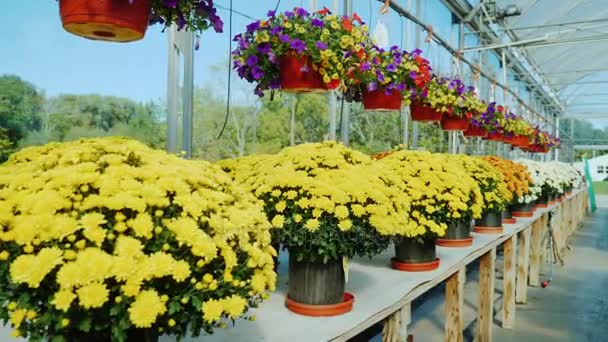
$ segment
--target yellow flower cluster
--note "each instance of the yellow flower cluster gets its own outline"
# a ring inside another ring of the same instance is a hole
[[[433,78],[428,84],[428,96],[426,100],[433,109],[440,112],[445,113],[449,111],[454,108],[459,107],[459,102],[461,99],[456,92],[449,88],[447,83],[438,81],[437,78]]]
[[[376,229],[382,235],[398,235],[406,222],[401,214],[408,209],[409,201],[402,191],[401,183],[392,171],[374,163],[370,157],[334,142],[325,142],[299,145],[285,149],[276,155],[257,155],[234,160],[227,160],[219,162],[222,167],[230,172],[236,179],[250,188],[258,198],[262,199],[273,208],[267,211],[274,228],[283,228],[286,222],[300,223],[311,232],[317,231],[322,223],[334,224],[342,231],[349,231],[354,221],[364,220]]]
[[[408,228],[403,237],[443,236],[449,222],[463,218],[480,217],[483,206],[483,197],[476,182],[462,167],[459,161],[447,155],[405,150],[391,153],[379,160],[379,163],[391,168],[399,175],[404,185],[411,204],[411,212],[409,213]]]
[[[522,198],[529,193],[529,188],[533,183],[531,175],[526,166],[522,164],[513,161],[492,156],[485,157],[483,159],[492,164],[496,169],[502,173],[504,182],[508,190],[507,195],[505,199],[507,203],[512,203],[519,198]]]
[[[181,334],[197,319],[206,331],[222,316],[236,318],[245,312],[248,300],[259,301],[268,289],[273,290],[276,282],[272,257],[277,254],[271,246],[270,224],[263,213],[263,204],[248,191],[238,186],[217,166],[201,161],[187,161],[124,138],[101,138],[28,148],[14,155],[0,169],[0,254],[6,262],[0,264],[6,276],[0,279],[0,295],[20,304],[8,307],[15,330],[26,320],[34,322],[44,313],[62,311],[63,315],[54,315],[48,327],[50,336],[60,334],[65,319],[77,326],[83,319],[92,319],[97,325],[109,324],[110,310],[116,315],[125,315],[135,327],[142,328],[162,325],[171,317],[168,305],[190,315],[171,318],[177,334]],[[221,313],[208,314],[205,303],[220,302]],[[21,313],[31,309],[39,311],[36,318]],[[191,298],[192,305],[183,305],[182,298]],[[25,292],[31,294],[29,302],[21,297]],[[166,326],[164,331],[172,333],[172,326]],[[91,311],[91,316],[80,314]]]
[[[483,196],[483,211],[502,211],[507,203],[509,192],[503,180],[502,174],[489,163],[480,158],[457,154],[458,155],[444,155],[450,160],[460,165],[467,172],[469,176],[473,178],[478,185]]]

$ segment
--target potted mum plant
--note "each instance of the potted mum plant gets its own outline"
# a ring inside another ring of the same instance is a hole
[[[212,27],[217,32],[223,32],[223,23],[217,12],[212,0],[201,1],[197,0],[58,0],[59,4],[62,23],[65,30],[76,35],[89,39],[119,42],[128,42],[143,39],[148,25],[161,24],[166,28],[175,23],[180,30],[184,29],[200,33]]]
[[[404,98],[408,103],[413,90],[424,88],[430,79],[430,69],[429,62],[420,56],[421,50],[416,50],[411,53],[401,50],[398,46],[394,46],[387,50],[381,48],[369,42],[369,46],[362,49],[354,57],[356,61],[348,73],[345,96],[349,101],[357,101],[362,100],[365,110],[376,111],[400,111]]]
[[[396,236],[395,243],[395,258],[391,261],[394,268],[406,271],[425,271],[434,269],[439,266],[439,260],[436,256],[436,243],[448,247],[470,246],[472,242],[470,235],[470,227],[471,217],[481,215],[482,196],[475,181],[462,170],[459,165],[450,162],[444,155],[402,150],[384,156],[379,162],[393,169],[401,178],[405,186],[410,202],[411,208],[408,226],[408,230],[403,234]]]
[[[412,120],[422,122],[440,122],[444,114],[452,112],[457,105],[459,98],[464,90],[464,85],[458,80],[451,80],[447,78],[441,78],[435,75],[431,79],[426,88],[413,95],[414,98],[411,105],[411,114]]]
[[[359,52],[364,42],[369,39],[368,30],[359,16],[355,14],[351,17],[340,17],[325,9],[311,14],[303,8],[295,8],[294,11],[286,11],[277,15],[274,11],[269,11],[267,20],[254,22],[248,25],[246,32],[236,35],[233,40],[239,45],[233,52],[234,68],[242,78],[255,85],[255,93],[259,96],[263,96],[263,91],[280,89],[286,92],[300,93],[321,92],[337,88],[342,82],[355,54]]]
[[[100,138],[27,148],[13,155],[0,168],[0,259],[0,293],[2,300],[0,315],[5,322],[10,321],[14,335],[40,341],[156,341],[159,334],[176,335],[179,339],[187,334],[198,335],[203,331],[210,333],[226,319],[234,320],[247,315],[248,308],[257,305],[275,285],[272,257],[276,252],[270,245],[270,225],[264,214],[262,204],[246,189],[236,185],[219,167],[200,161],[189,161],[147,147],[139,142],[122,138]]]
[[[286,148],[276,155],[266,158],[261,162],[239,167],[240,159],[219,162],[238,181],[246,185],[265,205],[265,210],[283,247],[289,252],[289,282],[286,304],[291,311],[309,316],[330,316],[342,314],[351,310],[354,302],[354,295],[345,291],[344,259],[356,256],[372,256],[380,253],[388,247],[391,234],[407,226],[408,201],[400,179],[389,170],[373,162],[370,157],[334,142],[297,145]]]
[[[508,190],[505,194],[505,200],[507,204],[505,206],[502,213],[502,224],[512,224],[516,223],[516,218],[513,217],[511,211],[511,206],[519,200],[517,199],[524,198],[528,194],[530,185],[532,184],[532,178],[526,167],[522,164],[514,162],[513,161],[492,156],[483,157],[483,159],[494,166],[494,168],[501,172],[503,176],[503,180]]]
[[[508,192],[503,180],[502,174],[497,170],[491,164],[480,158],[463,155],[446,155],[447,159],[452,161],[457,164],[477,183],[479,190],[483,195],[480,205],[483,209],[480,216],[474,217],[475,221],[474,232],[479,233],[494,234],[502,232],[502,211],[506,202],[505,198],[508,197]]]
[[[521,159],[515,162],[525,165],[532,178],[532,183],[529,187],[529,192],[523,197],[516,200],[511,210],[514,217],[532,217],[535,209],[536,209],[536,201],[544,197],[543,192],[543,188],[547,189],[549,185],[544,185],[552,181],[547,178],[547,174],[542,170],[542,164],[534,161]],[[550,197],[546,198],[550,201]]]

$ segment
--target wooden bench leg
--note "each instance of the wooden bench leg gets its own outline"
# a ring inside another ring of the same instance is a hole
[[[519,242],[518,247],[517,275],[516,282],[516,303],[527,303],[527,288],[528,282],[529,260],[530,246],[531,226],[518,233],[518,238]]]
[[[407,327],[411,322],[411,305],[412,304],[408,303],[401,309],[391,315],[385,320],[384,325],[382,336],[382,342],[408,342],[408,331]]]
[[[494,295],[496,247],[491,250],[480,258],[479,281],[479,285],[480,289],[478,311],[476,335],[475,341],[480,342],[487,342],[492,341],[493,311]]]
[[[540,267],[542,239],[542,220],[538,219],[532,224],[530,257],[529,282],[529,286],[540,286]]]
[[[503,243],[504,260],[503,283],[503,308],[502,327],[511,329],[514,327],[516,306],[515,305],[516,256],[517,240],[517,235],[515,235]]]
[[[463,342],[463,329],[462,308],[464,287],[462,284],[461,286],[462,276],[460,271],[455,273],[447,279],[445,297],[445,342]]]

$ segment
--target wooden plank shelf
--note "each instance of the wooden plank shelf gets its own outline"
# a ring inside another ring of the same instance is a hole
[[[466,248],[437,247],[437,254],[441,261],[440,267],[435,271],[417,273],[396,271],[390,268],[391,250],[370,259],[359,258],[350,260],[346,290],[355,295],[355,304],[352,311],[341,316],[317,318],[298,315],[289,311],[283,304],[287,288],[287,255],[281,253],[277,289],[270,299],[252,312],[258,319],[254,322],[239,320],[235,326],[216,331],[214,335],[201,337],[205,342],[254,341],[276,342],[321,341],[346,341],[379,322],[384,322],[383,341],[400,342],[408,340],[407,327],[411,319],[411,301],[446,280],[445,341],[462,341],[462,307],[466,265],[480,258],[480,294],[476,338],[480,341],[492,341],[494,284],[495,280],[494,270],[497,247],[503,246],[504,256],[504,290],[502,324],[503,328],[514,328],[516,303],[525,303],[529,277],[536,286],[544,245],[542,238],[547,228],[547,214],[551,211],[559,213],[559,220],[555,220],[553,227],[557,240],[565,242],[581,223],[588,206],[586,189],[579,189],[562,202],[545,209],[537,209],[532,218],[518,218],[517,224],[505,225],[503,233],[494,235],[474,234],[473,246]]]

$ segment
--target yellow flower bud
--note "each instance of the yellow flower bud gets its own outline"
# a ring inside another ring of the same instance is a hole
[[[70,324],[70,320],[66,318],[65,318],[63,319],[62,319],[61,323],[62,327],[65,327],[69,325]]]
[[[170,327],[174,327],[176,324],[175,320],[174,319],[170,319],[168,322],[168,326]]]

